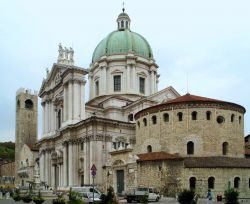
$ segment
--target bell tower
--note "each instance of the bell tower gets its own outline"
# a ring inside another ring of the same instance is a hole
[[[38,97],[36,92],[31,93],[31,90],[20,88],[16,93],[16,126],[15,147],[15,165],[16,171],[21,168],[20,156],[20,152],[24,144],[35,144],[37,141],[37,124],[38,110],[37,112],[38,106]],[[16,184],[20,183],[18,180],[19,177],[16,174]]]

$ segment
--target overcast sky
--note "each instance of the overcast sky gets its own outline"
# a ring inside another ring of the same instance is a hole
[[[245,116],[245,135],[250,134],[250,96],[249,92],[250,66],[250,0],[244,0],[173,0],[147,0],[125,0],[125,8],[131,19],[131,30],[143,35],[151,45],[156,62],[159,66],[158,72],[160,76],[159,90],[171,85],[182,95],[187,93],[187,74],[188,76],[188,89],[191,94],[238,103],[247,109]],[[92,54],[97,44],[112,31],[116,29],[116,19],[122,8],[122,0],[93,0],[89,1],[83,0],[35,0],[1,0],[0,5],[0,67],[1,71],[0,90],[0,141],[15,141],[15,100],[16,90],[21,87],[39,91],[46,68],[50,69],[57,59],[59,42],[68,47],[73,46],[75,53],[75,65],[88,68],[91,61]],[[39,102],[39,139],[41,136],[41,107]]]

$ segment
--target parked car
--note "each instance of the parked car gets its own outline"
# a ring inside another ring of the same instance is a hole
[[[148,201],[154,201],[158,202],[160,198],[160,196],[158,192],[152,188],[144,187],[139,187],[135,189],[131,192],[126,195],[126,199],[128,203],[131,203],[133,201],[139,202],[144,198],[142,197],[146,195],[148,197]]]
[[[99,203],[101,202],[100,195],[99,193],[84,193],[82,198],[85,204],[93,204],[93,194],[94,196],[94,203],[97,204],[95,203]]]
[[[93,186],[83,186],[81,187],[72,187],[71,190],[78,193],[79,195],[79,196],[83,197],[84,194],[91,193],[93,194],[93,192],[99,194],[99,196],[101,196],[101,192],[96,188],[94,187],[93,189]]]

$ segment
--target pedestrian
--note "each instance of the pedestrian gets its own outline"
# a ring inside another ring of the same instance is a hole
[[[207,204],[212,204],[212,193],[210,189],[209,189],[207,193]]]

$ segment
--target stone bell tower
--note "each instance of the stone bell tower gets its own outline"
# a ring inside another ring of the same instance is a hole
[[[37,141],[37,131],[38,103],[38,97],[36,92],[31,93],[31,90],[20,88],[16,93],[16,126],[15,147],[15,158],[16,178],[15,183],[18,184],[20,183],[19,178],[18,174],[17,176],[17,171],[21,169],[22,167],[20,159],[20,153],[22,148],[24,144],[35,144]]]

